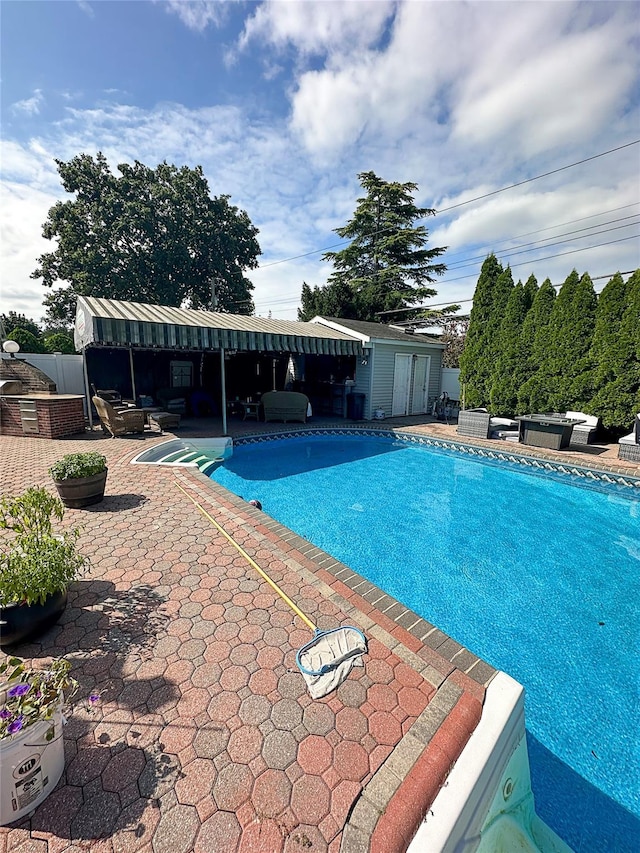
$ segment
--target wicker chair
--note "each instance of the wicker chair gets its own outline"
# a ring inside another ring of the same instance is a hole
[[[491,414],[485,409],[469,409],[460,411],[458,417],[457,433],[464,436],[487,439],[490,433],[490,428]]]
[[[144,411],[131,408],[127,409],[115,408],[108,402],[95,395],[92,400],[104,429],[110,433],[112,437],[123,435],[129,433],[140,433],[144,432],[145,420]]]
[[[640,413],[638,413],[635,419],[633,431],[628,435],[620,439],[618,443],[618,458],[628,461],[640,463]]]

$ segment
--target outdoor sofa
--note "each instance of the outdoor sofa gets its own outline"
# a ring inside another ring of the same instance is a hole
[[[619,439],[618,446],[618,458],[634,462],[640,463],[640,413],[638,413],[635,419],[633,432]]]
[[[279,421],[288,422],[293,421],[306,422],[309,400],[305,394],[298,392],[276,391],[270,391],[263,394],[261,400],[264,412],[264,421]]]

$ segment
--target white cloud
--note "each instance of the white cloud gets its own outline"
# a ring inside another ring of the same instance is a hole
[[[15,114],[22,113],[31,116],[39,115],[41,106],[44,102],[44,97],[40,89],[36,89],[30,98],[19,101],[12,104],[12,110]]]
[[[240,42],[243,47],[261,38],[280,48],[293,46],[300,61],[311,53],[327,53],[322,67],[301,67],[291,89],[292,125],[310,152],[324,163],[350,146],[375,145],[376,139],[391,144],[412,131],[425,140],[445,132],[453,144],[488,146],[499,141],[503,149],[511,149],[514,162],[550,148],[574,143],[596,126],[612,119],[631,96],[637,73],[632,4],[604,4],[548,3],[406,3],[400,4],[393,18],[388,4],[374,4],[375,15],[371,21],[363,14],[362,31],[356,34],[358,3],[269,3],[261,5],[248,22]],[[388,39],[380,48],[379,39],[385,25],[389,26]]]
[[[253,15],[247,20],[239,44],[241,49],[247,48],[251,42],[266,42],[280,50],[291,47],[303,55],[328,53],[332,57],[371,46],[380,39],[388,18],[394,13],[396,3],[387,1],[371,2],[364,0],[351,0],[347,2],[281,2],[277,0],[268,0],[258,5]]]
[[[200,32],[204,31],[209,25],[219,26],[226,19],[226,4],[217,0],[167,0],[167,11],[177,15],[184,24],[190,29]]]
[[[77,4],[81,10],[84,14],[91,18],[95,18],[95,13],[93,9],[88,0],[76,0]]]
[[[43,315],[42,300],[47,291],[42,285],[28,278],[36,266],[36,258],[44,252],[51,250],[51,244],[41,236],[42,226],[46,219],[48,210],[57,200],[56,195],[28,184],[4,180],[0,194],[0,231],[2,235],[2,274],[1,297],[4,311],[12,310],[37,320]],[[33,167],[34,173],[39,173],[38,164]],[[25,163],[23,174],[30,169]]]
[[[588,134],[594,126],[601,126],[612,119],[625,104],[636,76],[637,66],[632,60],[632,42],[621,21],[613,20],[585,32],[571,33],[556,41],[550,39],[536,51],[523,52],[508,73],[506,68],[483,83],[470,74],[455,110],[453,135],[477,143],[484,143],[507,136],[515,141],[521,154],[529,156]]]
[[[43,287],[27,278],[38,255],[52,247],[39,236],[48,208],[63,194],[53,160],[102,150],[112,166],[137,159],[153,167],[163,160],[180,165],[203,165],[212,194],[227,193],[260,230],[261,268],[247,273],[255,283],[256,311],[294,319],[302,282],[322,285],[332,269],[314,251],[339,242],[332,230],[348,221],[362,192],[356,174],[371,169],[385,179],[418,183],[417,204],[442,209],[620,145],[637,136],[638,106],[631,100],[638,69],[633,47],[632,9],[625,3],[388,3],[270,2],[251,7],[235,58],[240,64],[249,50],[262,63],[277,95],[290,98],[289,114],[275,114],[266,99],[255,113],[241,103],[193,108],[166,102],[144,110],[115,89],[91,109],[65,108],[64,118],[3,147],[3,252],[9,260],[11,296],[27,316],[38,316]],[[472,295],[481,263],[454,271],[460,253],[480,254],[517,235],[629,203],[639,180],[637,147],[427,220],[431,246],[448,245],[451,269],[437,286],[439,303]],[[565,247],[519,257],[513,273],[526,278],[530,271],[562,281],[574,265],[596,274],[640,266],[636,241],[616,244],[536,263],[536,259],[580,245],[576,240]],[[173,3],[167,8],[195,30],[220,23],[221,4]],[[283,264],[272,262],[305,255]]]

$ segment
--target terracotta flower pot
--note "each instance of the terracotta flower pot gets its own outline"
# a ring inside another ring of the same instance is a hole
[[[97,474],[83,478],[60,480],[53,480],[63,505],[70,508],[80,508],[94,504],[103,500],[108,470],[107,469]]]
[[[43,604],[12,604],[0,606],[0,647],[16,644],[44,632],[56,622],[66,607],[67,599],[67,589],[49,595]]]

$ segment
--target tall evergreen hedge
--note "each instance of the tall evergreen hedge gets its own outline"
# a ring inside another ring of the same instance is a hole
[[[539,288],[533,276],[524,284],[513,285],[510,269],[504,269],[493,253],[484,262],[478,282],[465,347],[460,359],[461,383],[466,407],[485,406],[495,414],[509,415],[530,412],[581,410],[601,417],[605,427],[628,432],[636,412],[640,412],[640,269],[626,282],[616,273],[597,298],[590,275],[573,270],[557,293],[548,278]]]

